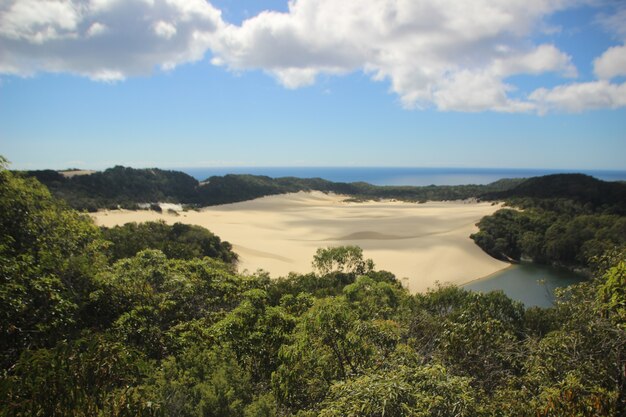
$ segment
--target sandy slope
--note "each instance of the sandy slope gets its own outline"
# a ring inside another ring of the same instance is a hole
[[[492,213],[499,208],[488,203],[434,202],[419,204],[386,201],[382,202],[346,203],[341,196],[312,192],[266,197],[246,202],[210,207],[197,211],[184,212],[178,216],[147,211],[104,211],[93,215],[98,225],[111,226],[127,223],[162,219],[171,224],[177,222],[201,225],[233,244],[235,250],[240,256],[240,269],[254,270],[261,268],[270,272],[272,276],[283,276],[292,271],[304,273],[311,271],[311,260],[318,247],[345,245],[358,245],[363,248],[365,255],[375,261],[377,269],[392,271],[414,293],[433,286],[436,281],[462,284],[505,268],[508,264],[496,260],[487,255],[469,239],[469,235],[476,230],[475,223],[484,216]]]

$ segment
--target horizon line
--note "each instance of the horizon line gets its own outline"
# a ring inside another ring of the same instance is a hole
[[[449,166],[392,166],[374,165],[370,166],[364,165],[354,165],[300,166],[278,165],[234,165],[212,166],[180,166],[166,165],[162,166],[152,165],[133,166],[119,163],[103,168],[96,169],[89,167],[82,167],[76,166],[59,169],[53,168],[14,168],[9,165],[9,170],[20,171],[30,171],[43,170],[64,171],[77,170],[94,171],[99,172],[119,166],[136,169],[151,169],[174,170],[180,171],[187,170],[198,170],[202,169],[213,170],[223,170],[234,169],[238,170],[247,169],[255,170],[262,169],[360,169],[412,169],[435,170],[483,170],[496,171],[500,170],[505,171],[558,171],[574,173],[579,172],[626,172],[626,167],[620,168],[563,168],[509,167]]]

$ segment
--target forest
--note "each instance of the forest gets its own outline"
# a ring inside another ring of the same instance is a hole
[[[626,251],[617,244],[587,251],[577,246],[569,256],[582,260],[592,275],[589,281],[560,290],[553,308],[527,308],[498,292],[481,294],[441,285],[422,294],[410,295],[390,272],[377,270],[358,247],[320,248],[312,261],[312,273],[271,279],[263,272],[239,275],[230,245],[203,228],[155,223],[102,230],[35,179],[8,171],[4,160],[0,169],[0,359],[0,416],[525,416],[617,416],[626,414]],[[537,222],[537,241],[547,243],[554,233],[543,216],[569,216],[594,230],[594,238],[614,243],[609,219],[622,218],[618,203],[579,201],[564,195],[549,203],[530,193],[518,202],[523,209],[506,209],[488,229],[506,256],[531,253],[515,227],[527,225],[520,215]],[[534,253],[552,257],[551,245],[543,244]],[[510,248],[500,241],[511,235]]]
[[[472,235],[473,240],[490,255],[504,260],[517,262],[523,260],[556,265],[589,272],[589,261],[616,247],[626,247],[626,184],[606,182],[581,174],[563,174],[528,179],[513,189],[489,194],[484,198],[506,200],[508,207],[482,219],[478,224],[480,231]]]
[[[292,177],[276,178],[252,175],[237,175],[213,176],[201,182],[182,172],[157,169],[135,169],[127,167],[117,166],[106,170],[88,175],[82,175],[67,177],[54,170],[24,171],[17,174],[34,177],[47,186],[55,197],[63,199],[72,207],[78,210],[96,211],[103,208],[121,208],[136,209],[140,204],[162,202],[179,203],[194,207],[239,202],[265,196],[303,191],[314,191],[331,192],[348,195],[357,200],[364,199],[395,199],[407,201],[422,202],[429,200],[456,200],[478,197],[484,194],[507,190],[523,181],[518,179],[504,179],[488,185],[431,186],[420,187],[406,186],[377,186],[365,183],[337,183],[318,178],[305,179]]]

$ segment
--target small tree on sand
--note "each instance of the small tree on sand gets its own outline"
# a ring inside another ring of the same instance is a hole
[[[361,275],[371,272],[374,268],[374,262],[370,259],[363,259],[363,252],[361,248],[357,246],[341,246],[337,247],[319,248],[314,256],[312,264],[313,268],[321,275],[325,275],[333,272],[350,273]]]

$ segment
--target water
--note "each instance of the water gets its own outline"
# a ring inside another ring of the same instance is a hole
[[[563,269],[533,264],[518,264],[510,267],[483,280],[473,282],[464,286],[465,289],[482,292],[501,290],[512,299],[520,301],[527,306],[551,307],[554,299],[554,290],[559,287],[563,287],[584,281],[586,277]]]
[[[600,179],[608,181],[626,180],[626,171],[592,170],[572,170],[485,168],[422,168],[356,167],[215,167],[211,168],[184,168],[176,169],[186,173],[201,181],[215,175],[236,174],[244,174],[265,175],[273,178],[286,177],[313,178],[317,177],[336,182],[357,182],[361,181],[376,185],[407,185],[411,186],[442,185],[487,184],[503,178],[522,178],[559,173],[567,173],[578,172],[588,174]]]

